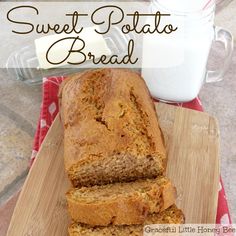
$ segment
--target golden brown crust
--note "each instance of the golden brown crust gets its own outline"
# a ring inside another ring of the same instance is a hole
[[[171,184],[173,183],[169,182],[163,187],[162,193],[163,205],[161,211],[162,211],[168,208],[174,204],[177,197],[177,193],[176,188]]]
[[[145,225],[156,224],[184,224],[185,220],[183,212],[180,210],[174,205],[172,206],[166,210],[158,214],[153,214],[149,215],[144,223],[144,224],[139,225],[117,226],[112,226],[112,225],[105,227],[94,227],[83,224],[74,223],[68,228],[69,234],[69,236],[109,236],[113,235],[114,236],[143,236],[143,228]]]
[[[141,178],[151,178],[160,175],[165,171],[166,155],[162,135],[158,123],[153,103],[145,84],[138,74],[129,70],[117,69],[101,69],[95,70],[87,71],[72,77],[64,84],[61,90],[61,101],[64,129],[64,155],[65,167],[74,186],[86,186],[104,184],[123,181],[130,181]],[[125,163],[124,167],[117,162]]]
[[[175,189],[168,179],[162,177],[161,179],[156,180],[136,181],[132,183],[127,183],[108,185],[100,187],[97,186],[79,189],[73,189],[68,192],[66,196],[67,196],[68,207],[71,217],[74,221],[91,225],[95,225],[106,226],[111,224],[114,225],[120,225],[143,224],[146,218],[147,214],[153,213],[157,213],[166,209],[175,203],[176,193]]]
[[[77,191],[84,191],[83,195],[77,194],[72,190],[67,193],[69,211],[72,218],[76,223],[69,227],[69,235],[74,236],[108,236],[112,235],[122,236],[127,235],[138,236],[142,235],[143,224],[152,224],[156,223],[173,224],[184,222],[184,214],[174,204],[176,197],[176,190],[166,177],[158,177],[156,183],[152,182],[158,176],[162,176],[165,172],[167,162],[163,135],[159,126],[154,105],[150,97],[149,91],[140,75],[129,70],[119,69],[97,69],[83,72],[69,77],[61,86],[59,94],[60,110],[64,128],[64,156],[65,168],[74,187],[83,187]],[[109,197],[112,191],[105,192],[109,184],[113,191],[119,184],[119,190],[126,185],[130,186],[134,183],[138,183],[146,180],[150,186],[132,191],[125,190],[115,191],[114,195]],[[102,195],[97,194],[87,194],[95,188],[98,188]]]
[[[148,211],[148,207],[141,199],[137,198],[124,198],[120,197],[119,201],[114,201],[104,202],[102,205],[98,203],[90,204],[86,204],[74,202],[69,202],[68,205],[71,218],[77,222],[83,223],[95,226],[98,225],[102,226],[106,226],[110,224],[115,225],[121,225],[142,224],[146,217]]]

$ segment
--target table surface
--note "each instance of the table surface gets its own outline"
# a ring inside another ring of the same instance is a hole
[[[4,236],[6,232],[18,195],[17,194],[21,187],[26,177],[28,169],[28,163],[31,152],[32,144],[40,109],[41,95],[41,86],[30,87],[18,81],[10,80],[6,70],[0,68],[0,94],[1,98],[0,103],[0,174],[0,235]],[[219,119],[221,134],[221,159],[222,157],[221,171],[227,194],[233,222],[236,222],[236,203],[236,188],[236,184],[234,180],[236,179],[236,141],[235,137],[236,129],[236,111],[235,107],[236,97],[236,49],[233,56],[233,62],[222,82],[204,85],[200,95],[205,110]],[[236,18],[235,14],[236,8],[236,0],[234,0],[217,13],[216,20],[216,24],[230,29],[236,38]],[[218,56],[213,56],[212,61],[214,66],[219,64]]]

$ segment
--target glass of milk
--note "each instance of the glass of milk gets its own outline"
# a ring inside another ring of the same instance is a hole
[[[151,5],[151,9],[154,14],[158,11],[171,14],[169,18],[163,18],[162,24],[168,23],[169,20],[174,26],[179,26],[177,31],[170,36],[166,36],[155,34],[149,35],[145,33],[143,40],[142,74],[153,97],[160,100],[170,102],[185,102],[190,101],[197,97],[204,82],[216,82],[222,80],[223,76],[229,65],[232,56],[233,46],[233,38],[230,32],[214,25],[215,7],[215,1],[211,0],[197,0],[193,1],[187,0],[152,0]],[[222,66],[215,71],[207,71],[207,64],[210,50],[214,41],[219,41],[224,45],[225,57],[221,64]]]

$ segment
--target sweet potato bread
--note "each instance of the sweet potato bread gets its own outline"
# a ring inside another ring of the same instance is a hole
[[[185,220],[182,211],[178,209],[175,205],[172,206],[166,210],[158,214],[149,214],[143,225],[134,225],[120,226],[116,226],[98,227],[94,227],[83,224],[74,223],[70,226],[68,230],[69,232],[69,236],[143,236],[143,228],[145,225],[154,224],[183,224]]]
[[[66,194],[70,215],[73,221],[93,225],[107,226],[108,225],[122,225],[143,224],[148,214],[153,213],[157,213],[166,209],[175,203],[176,194],[176,190],[168,179],[164,177],[159,177],[161,178],[149,180],[151,179],[137,181],[128,183],[118,183],[100,186],[87,187],[83,187],[79,189],[72,189]]]
[[[144,81],[138,74],[130,70],[118,69],[101,69],[87,71],[70,77],[63,85],[61,89],[61,113],[64,126],[64,155],[65,167],[69,177],[74,187],[100,185],[118,182],[126,182],[144,178],[154,178],[161,174],[165,171],[166,163],[166,156],[162,134],[158,124],[154,106]]]

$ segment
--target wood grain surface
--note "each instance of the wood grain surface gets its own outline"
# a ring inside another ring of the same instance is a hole
[[[186,109],[163,104],[156,104],[160,125],[163,131],[167,148],[168,158],[167,174],[171,179],[177,188],[178,195],[177,204],[184,211],[186,218],[186,223],[215,223],[217,205],[219,181],[219,134],[217,120],[207,114]],[[63,135],[62,126],[59,118],[57,117],[49,131],[39,152],[36,160],[31,170],[25,183],[14,211],[8,231],[8,236],[17,236],[21,235],[28,236],[63,236],[67,235],[67,227],[70,221],[67,213],[65,196],[64,196],[70,184],[64,171],[63,154]]]

